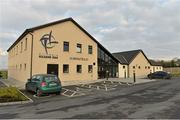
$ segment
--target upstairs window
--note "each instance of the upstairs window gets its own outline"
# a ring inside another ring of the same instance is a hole
[[[69,51],[69,42],[64,42],[64,46],[63,50],[67,52]]]
[[[88,48],[88,54],[92,54],[93,53],[93,49],[91,45],[89,45]]]
[[[21,42],[21,48],[20,52],[22,52],[23,46],[23,42]]]
[[[77,53],[82,53],[82,45],[81,44],[77,44],[77,45],[76,49]]]
[[[27,50],[27,37],[25,40],[25,48],[24,46],[25,49],[23,50]]]

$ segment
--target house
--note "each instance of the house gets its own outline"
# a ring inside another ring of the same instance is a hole
[[[163,67],[160,61],[157,61],[150,59],[149,60],[151,64],[151,71],[152,73],[158,71],[163,71]]]
[[[142,50],[140,49],[136,50],[128,51],[113,53],[114,57],[116,57],[119,61],[119,66],[118,64],[119,70],[119,77],[122,78],[131,77],[129,78],[133,77],[134,72],[136,76],[136,77],[141,78],[146,77],[151,71],[151,64],[149,60]]]

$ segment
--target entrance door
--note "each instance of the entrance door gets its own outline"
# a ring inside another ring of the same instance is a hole
[[[58,76],[58,67],[59,69],[58,64],[47,64],[47,74],[53,74]]]

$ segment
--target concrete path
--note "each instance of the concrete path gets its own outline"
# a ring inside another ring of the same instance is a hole
[[[2,82],[7,86],[13,86],[18,88],[19,89],[25,89],[25,82],[20,81],[13,79],[1,79],[0,81]]]

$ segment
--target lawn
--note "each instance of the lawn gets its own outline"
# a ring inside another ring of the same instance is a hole
[[[6,70],[0,70],[0,78],[7,79],[8,73],[8,71]]]
[[[1,87],[0,90],[0,103],[9,102],[11,102],[24,101],[28,100],[25,96],[20,93],[17,88],[13,87]]]

